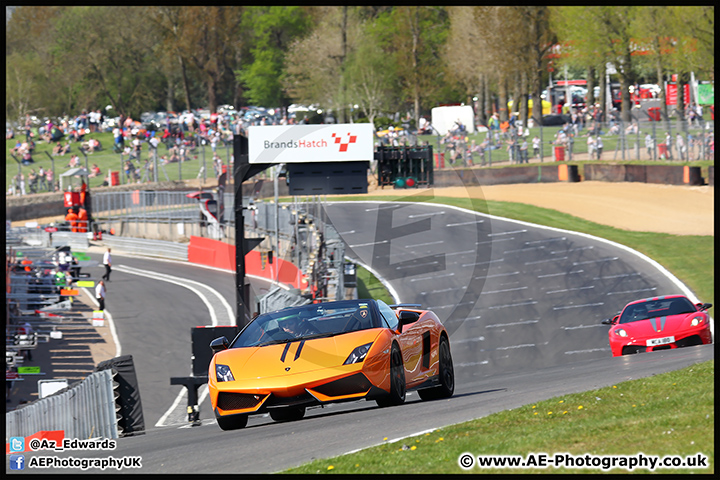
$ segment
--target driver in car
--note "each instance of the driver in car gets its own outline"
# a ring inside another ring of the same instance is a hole
[[[297,338],[305,336],[319,333],[317,329],[308,322],[305,318],[298,316],[293,316],[293,317],[286,319],[283,323],[281,327],[285,332]]]

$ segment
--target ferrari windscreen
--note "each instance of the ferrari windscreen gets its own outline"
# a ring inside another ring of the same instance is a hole
[[[673,298],[656,300],[652,300],[627,306],[623,312],[619,322],[620,324],[624,324],[647,319],[653,318],[691,313],[697,311],[696,307],[687,299],[682,296],[677,298]]]
[[[267,345],[332,336],[365,329],[378,328],[382,326],[372,302],[360,300],[348,300],[322,304],[311,304],[288,308],[282,310],[259,315],[245,328],[235,340],[230,348],[257,347]]]

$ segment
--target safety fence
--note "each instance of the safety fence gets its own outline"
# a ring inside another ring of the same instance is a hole
[[[26,437],[41,431],[64,431],[65,438],[87,439],[92,438],[105,438],[114,439],[118,438],[118,431],[113,373],[112,368],[93,373],[78,383],[51,395],[6,413],[6,437]]]
[[[571,117],[566,115],[556,125],[525,128],[518,124],[471,134],[456,132],[444,136],[436,135],[433,141],[425,140],[433,145],[436,169],[476,166],[488,166],[505,163],[527,163],[531,161],[557,161],[598,160],[615,161],[666,160],[687,162],[714,159],[714,120],[699,121],[677,128],[677,122],[649,120],[643,117],[643,113],[634,111],[632,121],[628,123],[618,118],[609,122],[572,122]],[[414,145],[420,143],[416,137],[408,136],[399,140],[398,144]]]
[[[147,239],[145,238],[120,237],[116,236],[106,236],[103,241],[104,245],[112,249],[126,253],[152,257],[156,257],[182,261],[188,261],[188,248],[187,244],[169,241]]]

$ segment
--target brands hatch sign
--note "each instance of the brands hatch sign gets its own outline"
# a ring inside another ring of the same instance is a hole
[[[298,163],[321,162],[371,161],[373,157],[374,140],[372,123],[362,123],[358,124],[299,125],[285,126],[251,126],[248,130],[249,163]]]

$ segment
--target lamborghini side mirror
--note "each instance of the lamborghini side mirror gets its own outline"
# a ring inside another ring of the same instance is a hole
[[[399,320],[402,325],[407,325],[416,322],[419,318],[419,313],[410,311],[401,311],[399,316]]]
[[[228,348],[228,342],[225,336],[222,336],[211,341],[210,346],[210,347],[214,353],[224,350]]]

